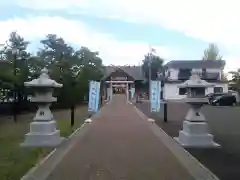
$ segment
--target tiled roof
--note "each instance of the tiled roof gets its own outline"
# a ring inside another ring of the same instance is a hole
[[[196,60],[192,61],[188,60],[182,60],[178,61],[171,61],[164,65],[164,69],[169,68],[184,68],[188,69],[199,68],[216,68],[223,69],[225,65],[225,61],[221,60]],[[143,68],[140,66],[105,66],[105,74],[103,78],[101,79],[106,79],[110,74],[116,70],[116,68],[120,68],[121,69],[125,72],[131,76],[136,80],[143,80],[145,79],[144,74],[141,68]]]
[[[190,60],[177,60],[175,61],[171,61],[166,64],[165,67],[170,68],[184,68],[188,69],[199,68],[216,68],[223,69],[225,65],[225,61],[221,60]]]
[[[116,68],[119,68],[131,76],[136,80],[144,80],[144,76],[141,69],[141,66],[105,66],[105,70],[106,74],[105,75],[102,79],[104,79],[110,74],[116,70]]]

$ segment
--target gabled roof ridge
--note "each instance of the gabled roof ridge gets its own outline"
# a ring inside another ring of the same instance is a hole
[[[116,70],[117,69],[119,69],[127,74],[137,80],[142,80],[143,78],[143,76],[140,70],[138,69],[142,67],[140,66],[115,66],[111,65],[113,66],[105,66],[106,70],[106,73],[102,79],[106,79],[109,75],[110,74]]]

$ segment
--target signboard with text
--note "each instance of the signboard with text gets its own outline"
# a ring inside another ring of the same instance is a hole
[[[151,112],[159,112],[160,110],[160,105],[161,101],[160,97],[161,91],[161,81],[151,81],[151,85],[150,83],[151,89],[151,95],[150,93],[151,100],[150,98],[151,106]]]
[[[130,89],[131,95],[131,100],[135,99],[134,98],[135,90],[135,88],[132,88]]]
[[[127,79],[127,77],[111,77],[111,80],[116,81],[126,81]]]
[[[96,112],[98,110],[99,102],[100,85],[100,82],[92,81],[90,81],[89,86],[89,98],[88,107],[88,111],[92,112]]]

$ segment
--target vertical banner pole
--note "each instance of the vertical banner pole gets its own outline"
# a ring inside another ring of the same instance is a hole
[[[149,96],[150,95],[151,108],[151,112],[155,112],[156,110],[156,104],[157,96],[156,98],[157,94],[157,86],[156,81],[150,81],[150,85],[151,89]]]
[[[135,88],[132,87],[131,90],[131,99],[133,102],[135,92]]]
[[[157,88],[158,86],[157,95],[158,95],[157,98],[157,112],[160,112],[161,106],[161,81],[157,81]]]
[[[110,84],[110,100],[112,100],[113,91],[112,82]]]
[[[100,89],[100,82],[92,81],[90,81],[89,86],[89,95],[88,110],[90,112],[97,112],[99,107],[99,103]]]
[[[161,86],[161,82],[159,81],[151,81],[151,91],[149,92],[151,92],[150,96],[151,94],[150,98],[151,97],[150,101],[151,107],[151,112],[159,112],[160,110],[160,96]]]
[[[129,99],[129,91],[128,82],[126,85],[126,90],[127,102]]]
[[[96,91],[95,104],[95,112],[97,112],[99,108],[99,104],[100,90],[100,82],[95,82],[96,86]]]

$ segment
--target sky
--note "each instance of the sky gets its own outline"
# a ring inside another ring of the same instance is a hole
[[[64,38],[66,42],[77,48],[82,46],[86,46],[95,51],[99,51],[100,55],[105,65],[139,65],[147,52],[149,52],[150,46],[156,49],[156,54],[165,59],[165,63],[172,60],[199,60],[202,58],[204,49],[211,43],[216,43],[224,60],[226,61],[225,72],[235,70],[240,67],[240,23],[239,19],[240,15],[240,1],[234,0],[223,0],[219,1],[215,0],[164,0],[92,0],[14,0],[8,1],[4,0],[0,0],[0,44],[3,44],[8,38],[10,32],[16,31],[28,41],[32,41],[28,51],[35,52],[40,45],[39,41],[48,34],[56,34]]]

